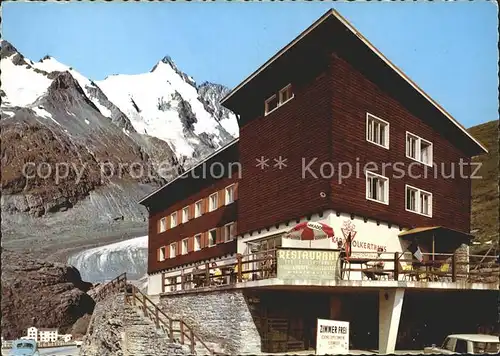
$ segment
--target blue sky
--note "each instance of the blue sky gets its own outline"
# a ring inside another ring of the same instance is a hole
[[[361,3],[317,2],[229,3],[220,1],[212,3],[137,3],[133,2],[91,3],[28,3],[10,2],[2,4],[2,37],[10,42],[29,59],[37,60],[48,54],[95,80],[104,79],[107,75],[120,73],[131,74],[149,71],[164,55],[170,55],[181,70],[194,77],[198,84],[206,80],[234,87],[330,8],[334,7],[392,61],[466,127],[498,118],[498,83],[497,64],[498,56],[497,5],[492,2],[477,0],[473,2],[446,3],[426,2],[398,3],[379,2]]]

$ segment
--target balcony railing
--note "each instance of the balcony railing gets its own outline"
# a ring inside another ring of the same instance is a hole
[[[420,262],[399,252],[367,253],[354,253],[351,257],[338,257],[338,273],[330,279],[343,280],[376,280],[399,281],[437,282],[498,283],[500,267],[496,256],[468,255],[468,261],[460,261],[457,254],[436,253],[432,254],[424,253],[424,261]],[[196,268],[182,269],[176,273],[163,274],[163,293],[192,290],[199,288],[217,288],[243,284],[248,282],[273,278],[281,278],[278,274],[278,264],[277,251],[284,248],[278,248],[245,255],[238,254],[236,258],[229,258],[218,260],[215,267],[212,262],[200,263]]]

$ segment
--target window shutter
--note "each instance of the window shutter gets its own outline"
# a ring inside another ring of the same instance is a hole
[[[194,251],[194,236],[188,238],[188,253]]]
[[[207,232],[203,232],[201,233],[200,246],[201,244],[200,248],[204,248],[207,247]]]
[[[209,211],[209,204],[210,198],[208,197],[206,198],[204,198],[204,213],[208,213]]]
[[[216,230],[216,244],[222,243],[224,241],[223,232],[223,227],[217,227]]]
[[[160,261],[160,248],[158,248],[157,251],[157,255],[156,260],[159,261]]]
[[[168,245],[169,246],[165,246],[165,257],[166,259],[170,258],[170,246]]]
[[[182,240],[178,241],[177,240],[176,247],[177,245],[176,250],[176,256],[182,254]]]
[[[189,219],[193,219],[195,216],[195,204],[190,204],[189,207]]]
[[[236,201],[238,198],[238,182],[236,182],[234,186],[234,191],[233,196],[234,194],[234,200]]]
[[[225,202],[225,189],[223,189],[218,192],[218,206],[219,208],[223,206],[224,206]]]
[[[233,235],[235,236],[233,236],[235,239],[238,234],[237,226],[237,222],[235,220],[233,227]]]

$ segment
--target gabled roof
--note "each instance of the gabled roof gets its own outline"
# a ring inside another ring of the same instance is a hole
[[[388,59],[343,17],[335,10],[332,9],[327,12],[287,45],[262,65],[235,88],[230,91],[221,101],[222,106],[229,99],[261,73],[265,69],[281,56],[297,44],[317,27],[328,19],[335,18],[343,24],[345,28],[349,30],[356,36],[374,53],[421,95],[440,112],[453,124],[458,128],[471,140],[476,144],[480,151],[488,154],[488,150],[478,141],[455,119],[441,106],[426,93],[401,70]]]

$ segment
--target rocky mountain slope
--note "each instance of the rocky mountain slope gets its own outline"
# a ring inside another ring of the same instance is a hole
[[[35,242],[42,245],[39,251],[45,255],[52,252],[54,244],[64,251],[79,247],[90,247],[128,237],[142,236],[146,229],[147,211],[137,201],[237,135],[238,126],[234,115],[217,103],[228,89],[208,82],[198,86],[192,78],[180,71],[169,57],[162,58],[149,73],[134,75],[113,75],[102,81],[94,82],[48,55],[37,63],[27,59],[8,42],[2,40],[0,49],[1,65],[1,147],[2,229],[5,246],[16,249],[23,248]]]
[[[481,163],[481,167],[477,175],[483,178],[472,180],[471,230],[479,242],[498,242],[499,238],[499,176],[499,121],[495,120],[469,128],[468,131],[476,138],[485,145],[490,153],[475,157],[472,161]]]
[[[81,318],[92,313],[96,302],[86,293],[93,285],[82,281],[78,270],[67,265],[40,260],[27,258],[23,255],[2,249],[1,304],[2,315],[1,322],[2,336],[8,340],[26,335],[26,329],[31,326],[42,327],[58,327],[60,332],[69,331],[74,323]]]

